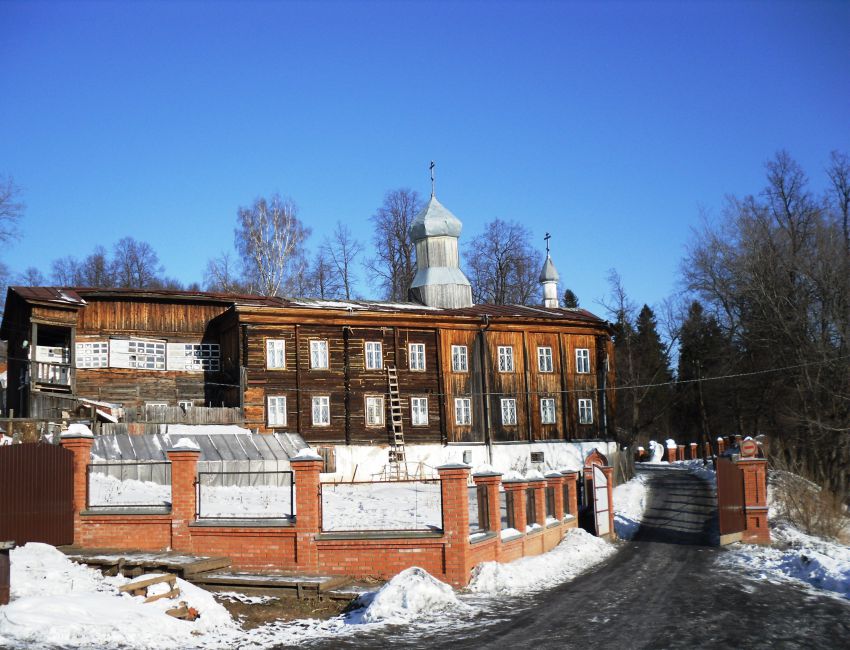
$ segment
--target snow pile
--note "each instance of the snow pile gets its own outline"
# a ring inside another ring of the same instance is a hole
[[[197,442],[187,437],[183,437],[178,439],[176,443],[173,445],[172,449],[176,451],[200,451],[200,447]]]
[[[62,433],[60,437],[78,437],[93,438],[93,434],[89,427],[81,423],[72,423],[65,432]]]
[[[468,587],[470,592],[495,596],[510,595],[542,590],[573,578],[612,555],[616,550],[613,545],[580,529],[571,529],[566,534],[561,543],[550,552],[537,556],[522,558],[508,564],[493,562],[483,562],[474,569],[472,579]]]
[[[442,528],[441,487],[439,482],[412,482],[391,482],[323,484],[322,489],[322,529],[328,531],[387,530],[419,530],[438,529]]]
[[[502,475],[502,481],[526,481],[525,476],[519,472],[515,470],[509,470]]]
[[[120,507],[125,506],[171,506],[171,485],[142,480],[130,479],[122,480],[99,471],[98,465],[94,465],[89,475],[89,505],[93,507],[104,506]]]
[[[614,525],[616,534],[620,539],[629,540],[635,535],[642,521],[645,509],[648,489],[646,484],[649,477],[645,474],[638,474],[628,482],[617,486],[613,490],[613,500],[615,511]]]
[[[213,599],[209,593],[182,580],[176,580],[182,594],[176,600],[164,599],[148,604],[143,604],[143,598],[118,593],[118,586],[130,581],[122,577],[103,577],[98,571],[73,563],[51,545],[30,543],[11,552],[11,603],[0,609],[0,647],[87,647],[148,648],[198,647],[210,645],[207,634],[222,640],[222,634],[232,633],[236,628],[227,611]],[[200,618],[194,622],[181,621],[165,614],[165,610],[175,606],[183,599],[200,612]]]
[[[657,464],[663,462],[664,453],[664,447],[660,444],[653,440],[649,442],[649,446],[651,453],[651,458],[646,462]]]
[[[377,591],[360,597],[360,602],[366,606],[351,616],[348,621],[354,623],[360,622],[367,623],[381,622],[392,623],[403,623],[425,616],[429,617],[454,609],[463,609],[469,607],[459,600],[450,586],[438,580],[421,568],[413,567],[399,573]]]

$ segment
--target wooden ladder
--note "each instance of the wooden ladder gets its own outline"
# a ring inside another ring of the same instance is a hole
[[[389,454],[389,479],[400,480],[407,477],[404,437],[397,371],[394,366],[387,366],[387,372],[390,406],[391,448]]]

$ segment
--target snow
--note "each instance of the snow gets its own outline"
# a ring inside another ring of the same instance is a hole
[[[663,462],[664,453],[664,447],[660,444],[653,440],[649,441],[649,447],[651,451],[651,457],[648,463],[658,464]]]
[[[526,472],[525,477],[528,480],[543,480],[544,476],[539,470],[533,469]]]
[[[172,447],[173,450],[183,450],[200,451],[200,446],[196,442],[191,439],[186,437],[183,437],[178,439],[176,443]]]
[[[361,596],[359,602],[366,605],[353,620],[368,623],[375,622],[406,623],[424,614],[431,616],[438,612],[469,607],[460,601],[451,587],[435,578],[421,568],[413,567],[399,573],[376,592]]]
[[[89,505],[93,507],[171,506],[171,485],[133,479],[121,479],[97,471],[97,465],[94,465],[89,475]]]
[[[628,482],[616,486],[613,490],[613,500],[615,511],[614,527],[617,536],[621,539],[627,540],[632,539],[640,526],[646,507],[648,489],[646,484],[648,479],[647,474],[638,474]]]
[[[60,437],[64,438],[67,437],[76,437],[93,438],[93,434],[89,427],[81,423],[72,423],[65,432],[62,433]]]
[[[521,536],[520,530],[508,527],[510,528],[505,528],[501,530],[500,535],[501,539],[504,540],[513,538]]]
[[[313,449],[309,447],[306,447],[299,450],[297,454],[293,458],[293,460],[323,460],[321,456]]]
[[[200,487],[199,514],[204,518],[264,518],[286,518],[294,514],[294,490],[288,486],[265,485],[243,486],[234,485],[218,486],[206,485],[202,483]]]
[[[354,483],[322,484],[322,528],[326,531],[405,530],[442,529],[441,487],[439,482],[376,482],[372,483]]]
[[[0,609],[0,648],[56,647],[84,647],[147,648],[202,647],[209,636],[220,637],[223,632],[236,632],[236,627],[227,611],[207,592],[178,578],[176,583],[182,594],[176,599],[164,599],[148,604],[143,603],[143,598],[118,593],[118,587],[130,581],[126,577],[103,577],[99,571],[73,563],[61,552],[46,544],[30,543],[11,551],[11,603]],[[194,622],[181,621],[164,614],[165,610],[177,606],[179,601],[185,601],[200,612],[200,617]]]
[[[677,445],[674,439],[670,438],[672,439],[667,439],[665,442],[667,448],[670,449],[676,449]]]
[[[509,470],[502,475],[502,481],[524,481],[526,480],[525,476],[521,473],[515,470]]]
[[[570,580],[611,556],[616,550],[615,546],[580,529],[571,529],[566,534],[561,543],[550,552],[536,556],[522,558],[510,563],[486,562],[480,564],[475,568],[468,589],[472,593],[496,596],[508,596],[544,590],[565,581]]]

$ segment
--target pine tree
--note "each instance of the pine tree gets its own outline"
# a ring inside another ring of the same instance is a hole
[[[567,288],[564,292],[562,299],[562,303],[563,307],[568,308],[579,308],[579,300],[577,296],[571,289]]]

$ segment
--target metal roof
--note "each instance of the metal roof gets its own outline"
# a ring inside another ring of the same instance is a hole
[[[547,257],[540,274],[539,279],[540,282],[557,281],[559,280],[559,275],[549,255],[547,253]]]
[[[35,287],[13,286],[8,288],[16,293],[27,302],[52,303],[65,306],[81,307],[87,303],[74,289],[62,287]]]
[[[414,242],[429,236],[444,236],[459,237],[462,229],[462,223],[432,195],[424,209],[415,217],[410,227],[409,233]]]

